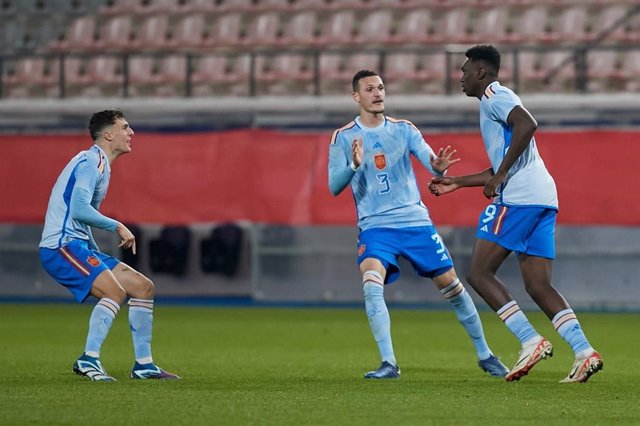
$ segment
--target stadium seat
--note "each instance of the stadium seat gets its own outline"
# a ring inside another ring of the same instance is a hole
[[[88,80],[86,74],[86,59],[81,57],[67,56],[64,60],[64,72],[65,94],[66,97],[71,97],[76,96],[82,93],[81,90],[87,84]]]
[[[475,20],[472,31],[467,38],[467,42],[472,43],[503,43],[509,40],[508,34],[509,14],[510,12],[508,6],[495,6],[480,11],[479,15]]]
[[[464,43],[468,41],[469,27],[469,9],[465,8],[455,8],[450,10],[445,11],[441,17],[435,22],[435,30],[427,42],[440,44],[453,43]]]
[[[56,40],[50,43],[49,48],[53,51],[77,51],[90,50],[94,48],[96,43],[95,38],[96,27],[95,22],[95,18],[92,16],[85,16],[75,19],[67,30],[64,36],[61,40]]]
[[[500,80],[520,92],[528,90],[534,87],[540,87],[540,81],[541,77],[539,60],[540,60],[538,52],[526,50],[519,50],[516,55],[513,51],[507,55],[503,55],[503,60],[501,61]],[[513,86],[515,78],[515,63],[517,59],[518,65],[518,73],[519,87]]]
[[[210,48],[231,48],[241,46],[242,16],[240,13],[232,13],[220,16],[209,28],[209,32],[203,41],[203,47]]]
[[[58,91],[60,78],[59,69],[59,62],[56,60],[48,60],[42,57],[29,57],[16,60],[12,72],[8,72],[3,79],[8,97],[54,97],[58,95]]]
[[[195,62],[194,69],[192,76],[192,88],[194,96],[230,95],[247,95],[249,91],[250,63],[250,59],[249,55],[230,56],[222,55],[209,55],[198,58]]]
[[[101,55],[91,57],[86,65],[86,70],[85,75],[87,80],[86,85],[82,90],[83,96],[122,96],[123,90],[124,76],[122,72],[122,58],[115,56],[109,56]]]
[[[351,45],[353,41],[355,22],[355,16],[354,11],[349,10],[332,13],[326,20],[321,33],[317,39],[318,45],[323,47],[334,46],[342,46]]]
[[[596,40],[605,32],[609,33],[604,40],[607,41],[617,42],[626,41],[627,25],[625,24],[615,25],[625,18],[629,11],[629,6],[622,4],[616,4],[603,8],[598,14],[598,19],[594,19],[593,30],[590,32],[591,40]]]
[[[367,15],[362,22],[358,32],[353,41],[356,43],[369,46],[374,45],[383,45],[389,43],[391,40],[391,34],[393,23],[393,15],[391,10],[378,10]]]
[[[344,81],[343,64],[343,56],[339,53],[334,53],[324,52],[320,54],[318,64],[319,69],[318,71],[321,76],[320,83],[320,90],[321,94],[334,93],[338,92],[343,94],[345,93],[343,85],[337,85],[341,87],[336,88],[336,82]]]
[[[312,65],[313,56],[306,54],[283,53],[272,56],[260,55],[256,56],[255,71],[258,94],[277,94],[281,95],[286,94],[295,95],[304,94],[308,95],[312,94],[313,88],[314,71]]]
[[[546,6],[529,7],[520,12],[518,17],[514,19],[513,26],[513,30],[508,36],[506,41],[516,44],[529,43],[537,43],[548,40],[547,34],[549,25],[549,12]]]
[[[169,55],[161,58],[158,65],[157,78],[154,94],[160,96],[184,96],[186,93],[187,67],[187,59],[185,55]]]
[[[428,42],[431,36],[432,15],[430,9],[418,9],[416,10],[411,10],[405,13],[400,20],[397,26],[397,29],[391,39],[392,42],[399,44],[412,44],[419,45]]]
[[[528,74],[527,79],[529,83],[538,83],[537,89],[546,92],[566,92],[575,89],[575,63],[573,59],[573,52],[565,50],[553,51],[542,54],[539,60],[539,66],[537,72]]]
[[[275,12],[267,12],[262,14],[256,15],[250,23],[242,43],[245,47],[261,47],[274,46],[278,43],[280,19],[279,14]]]
[[[612,89],[621,89],[617,86],[620,81],[618,69],[619,65],[618,60],[618,52],[614,50],[604,50],[594,49],[587,52],[587,73],[588,83],[587,88],[589,93],[596,92],[603,92]]]
[[[588,28],[589,21],[587,7],[582,5],[578,5],[567,8],[559,15],[547,37],[546,41],[554,43],[564,43],[568,44],[587,41],[589,39]]]
[[[158,50],[167,47],[168,42],[167,38],[168,28],[168,15],[164,14],[159,14],[157,15],[150,15],[143,20],[136,33],[134,39],[130,41],[129,48],[135,50]]]
[[[94,44],[94,48],[100,50],[107,50],[120,51],[130,49],[133,36],[132,18],[129,16],[116,16],[107,21],[100,29],[98,39]]]
[[[622,80],[624,85],[624,89],[628,91],[636,92],[640,91],[640,50],[636,49],[634,50],[630,50],[623,53],[623,59],[621,60],[620,77]]]
[[[282,36],[278,42],[283,46],[297,47],[304,46],[312,46],[315,44],[317,35],[317,12],[309,11],[294,14],[286,25]]]
[[[154,273],[165,273],[177,276],[184,276],[188,269],[188,261],[190,250],[191,236],[191,232],[187,226],[169,226],[162,229],[159,238],[151,240],[149,244],[150,265],[151,269]]]
[[[204,41],[206,24],[204,15],[200,13],[190,14],[181,17],[175,26],[170,38],[167,42],[167,47],[175,49],[184,49],[199,48]]]
[[[382,73],[386,88],[388,93],[400,94],[405,93],[416,93],[422,83],[430,78],[429,74],[422,69],[418,54],[413,52],[404,52],[400,53],[390,53],[385,56],[383,71]]]
[[[208,273],[218,273],[231,278],[237,274],[241,256],[243,239],[243,230],[236,224],[229,223],[218,226],[213,229],[209,238],[203,239],[200,243],[200,266],[203,272]]]
[[[148,55],[135,55],[128,58],[128,72],[129,94],[133,96],[148,96],[152,94],[154,86],[159,82],[159,78],[156,67],[156,58]]]
[[[453,88],[456,88],[461,76],[460,65],[456,63],[452,65],[452,69],[447,69],[446,55],[442,52],[435,52],[422,55],[422,71],[425,75],[426,80],[422,86],[422,90],[427,93],[436,94],[443,94],[445,91],[447,75],[452,79]],[[459,60],[463,60],[462,56]]]
[[[382,68],[381,57],[378,53],[352,53],[347,56],[345,63],[345,72],[349,82],[350,83],[356,72],[366,69],[371,70],[378,71]]]

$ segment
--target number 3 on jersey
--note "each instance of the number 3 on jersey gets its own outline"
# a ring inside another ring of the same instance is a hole
[[[380,173],[376,175],[378,180],[381,187],[378,192],[380,194],[385,194],[390,192],[390,185],[389,178],[387,173]]]

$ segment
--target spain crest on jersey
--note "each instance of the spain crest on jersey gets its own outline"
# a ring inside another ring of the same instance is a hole
[[[386,158],[384,154],[375,154],[374,159],[375,165],[377,169],[382,170],[386,167]]]
[[[97,258],[93,256],[88,256],[87,261],[88,264],[94,267],[96,267],[100,265],[100,260]]]

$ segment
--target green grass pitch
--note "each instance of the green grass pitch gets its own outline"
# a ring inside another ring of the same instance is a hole
[[[91,306],[61,305],[0,305],[0,425],[46,424],[51,425],[381,425],[553,425],[640,424],[640,314],[578,314],[592,344],[602,352],[605,368],[585,384],[558,384],[571,368],[573,354],[540,313],[529,313],[530,320],[555,346],[554,357],[539,364],[520,382],[509,383],[489,376],[477,368],[473,347],[451,311],[391,309],[394,344],[403,377],[394,381],[367,381],[361,375],[379,364],[378,354],[362,309],[233,308],[156,306],[153,345],[155,361],[162,367],[183,376],[181,381],[135,381],[127,378],[133,362],[132,345],[124,307],[101,351],[105,369],[119,380],[114,383],[94,383],[73,374],[70,367],[83,348]],[[485,332],[492,348],[509,367],[514,361],[520,346],[493,313],[482,312]]]

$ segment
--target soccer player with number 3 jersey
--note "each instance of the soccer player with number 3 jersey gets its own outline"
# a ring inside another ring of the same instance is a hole
[[[466,60],[462,67],[462,89],[466,95],[480,99],[480,130],[491,167],[479,173],[456,177],[435,177],[430,184],[430,191],[438,196],[464,187],[481,186],[486,197],[494,200],[480,216],[468,280],[471,285],[497,314],[522,345],[517,362],[505,377],[507,381],[518,380],[542,359],[552,356],[553,348],[549,341],[537,333],[504,285],[496,276],[497,270],[512,251],[517,255],[526,291],[552,322],[556,330],[575,352],[575,362],[563,383],[584,382],[603,367],[602,357],[589,343],[575,314],[566,300],[551,284],[552,261],[555,257],[555,225],[558,206],[556,186],[537,150],[534,133],[538,125],[515,93],[498,82],[500,55],[496,48],[490,45],[477,45],[466,51]]]
[[[398,120],[384,115],[385,88],[382,79],[374,71],[362,70],[355,75],[352,82],[353,97],[359,107],[359,115],[350,123],[334,132],[329,153],[329,186],[332,193],[337,196],[349,185],[356,204],[359,231],[357,260],[362,277],[365,307],[371,330],[378,347],[382,362],[379,368],[365,374],[365,378],[374,379],[399,378],[400,372],[393,349],[390,328],[390,317],[384,298],[384,286],[395,281],[399,277],[398,257],[402,256],[410,262],[418,274],[432,279],[442,294],[454,307],[457,317],[467,332],[475,347],[480,368],[496,377],[504,377],[509,371],[490,350],[484,337],[483,328],[474,303],[457,276],[449,253],[432,223],[427,209],[421,200],[410,157],[415,156],[433,175],[442,176],[448,167],[459,160],[452,158],[455,153],[450,147],[440,149],[437,156],[413,124],[405,120]]]

